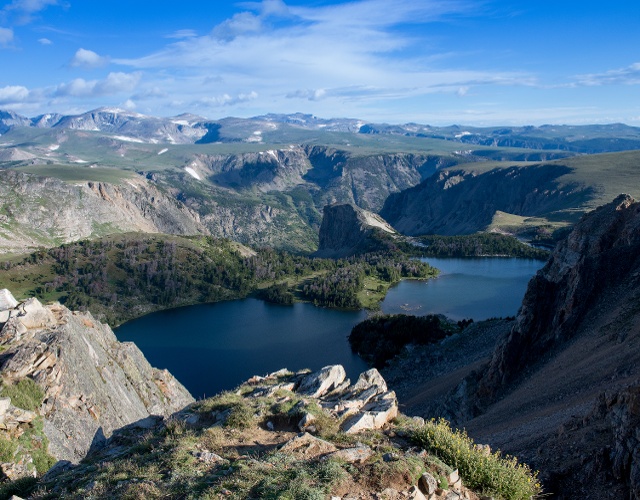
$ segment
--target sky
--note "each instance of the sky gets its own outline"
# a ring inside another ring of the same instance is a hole
[[[177,0],[13,0],[0,2],[0,108],[28,116],[54,112],[72,115],[107,105],[146,114],[168,117],[190,112],[210,119],[257,116],[268,113],[310,113],[322,118],[351,117],[373,122],[443,125],[513,125],[623,123],[640,127],[640,1],[513,0],[269,0],[240,2]]]

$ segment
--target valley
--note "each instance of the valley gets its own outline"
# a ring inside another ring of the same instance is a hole
[[[137,418],[157,432],[174,432],[169,414],[185,408],[186,432],[200,433],[210,422],[188,405],[190,399],[228,390],[256,374],[292,367],[294,384],[276,388],[277,398],[286,398],[302,379],[300,369],[340,364],[352,378],[367,367],[364,360],[381,369],[405,414],[419,418],[443,417],[468,429],[470,437],[517,455],[540,470],[546,490],[565,495],[574,481],[586,481],[582,491],[636,492],[634,450],[632,442],[636,321],[635,202],[619,193],[640,197],[640,131],[628,126],[444,127],[375,124],[351,119],[326,120],[301,114],[208,120],[191,114],[163,119],[108,107],[77,115],[28,118],[9,112],[0,112],[0,287],[15,293],[3,311],[7,321],[0,338],[0,365],[5,386],[31,379],[44,392],[37,410],[16,432],[41,427],[55,459],[107,452]],[[99,380],[109,381],[135,403],[137,413],[119,418],[113,395],[65,377],[67,363],[81,365],[94,359]],[[297,426],[267,399],[254,410],[288,433]],[[142,374],[130,366],[141,354],[118,342],[103,321],[116,328],[119,340],[135,341],[155,367],[168,368],[188,389],[167,373],[142,363]],[[16,454],[37,457],[39,474],[51,458],[37,451],[40,433]],[[418,468],[451,475],[455,467],[423,457]],[[74,434],[72,412],[83,414],[81,439],[67,443],[61,436]],[[581,435],[580,451],[560,450],[553,440],[567,444]],[[220,413],[246,407],[245,399],[235,399]],[[436,430],[414,430],[384,421],[411,436]],[[616,367],[589,354],[602,349]],[[59,330],[77,338],[55,343]],[[549,376],[552,400],[540,391]],[[344,398],[348,381],[332,389]],[[589,391],[579,389],[583,378],[592,381]],[[250,424],[266,433],[267,421]],[[349,420],[327,410],[341,425]],[[615,451],[603,444],[614,435]],[[370,439],[395,449],[378,435]],[[591,482],[595,476],[604,486],[598,490]],[[146,420],[159,413],[168,420]]]

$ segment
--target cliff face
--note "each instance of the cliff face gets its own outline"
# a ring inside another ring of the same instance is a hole
[[[463,424],[472,434],[524,459],[543,471],[548,488],[560,498],[640,498],[640,448],[638,444],[640,373],[640,210],[640,204],[625,195],[583,217],[568,237],[559,244],[547,264],[531,281],[514,326],[504,340],[498,344],[476,386],[472,383],[465,389],[480,415]]]
[[[325,206],[323,219],[319,235],[320,242],[317,256],[335,258],[349,256],[353,254],[375,249],[377,243],[373,239],[376,234],[380,233],[391,235],[397,234],[384,220],[377,215],[350,204]]]
[[[44,399],[38,411],[44,418],[44,432],[49,440],[49,453],[59,460],[77,461],[84,457],[91,446],[100,445],[115,429],[137,422],[138,426],[153,425],[152,415],[168,416],[193,401],[192,395],[167,371],[152,368],[134,343],[119,343],[109,327],[96,321],[90,314],[73,312],[60,305],[43,306],[35,299],[30,299],[3,312],[3,318],[6,322],[0,333],[0,344],[3,348],[0,357],[0,371],[3,385],[10,385],[26,378],[34,380],[44,393]]]
[[[585,498],[640,498],[640,449],[638,441],[640,377],[640,204],[624,194],[612,202],[584,216],[569,235],[556,248],[548,262],[530,282],[520,310],[515,321],[472,325],[458,337],[427,349],[415,348],[406,360],[397,359],[386,375],[408,413],[430,418],[443,416],[464,427],[475,440],[516,456],[541,471],[545,491],[560,499]]]
[[[529,167],[511,167],[478,174],[463,170],[450,169],[440,172],[418,185],[400,193],[390,195],[380,212],[381,216],[400,232],[410,235],[433,234],[450,235],[474,233],[490,225],[497,211],[524,216],[543,216],[580,206],[593,194],[593,189],[579,185],[559,185],[557,179],[570,171],[567,167],[556,165],[540,165]]]
[[[22,252],[42,246],[52,246],[85,238],[119,232],[139,231],[187,235],[192,234],[208,234],[197,213],[163,193],[154,185],[139,176],[119,185],[89,182],[75,185],[66,183],[56,179],[39,177],[13,171],[1,171],[0,176],[0,252]]]
[[[632,305],[634,295],[629,296],[627,288],[633,288],[640,276],[640,204],[628,196],[622,195],[610,204],[596,210],[584,217],[568,237],[559,244],[545,266],[530,282],[515,324],[508,338],[497,349],[480,386],[482,393],[488,396],[494,393],[498,388],[511,381],[551,350],[559,348],[582,328],[589,325],[585,321],[591,312],[608,306],[602,301],[610,295],[618,296],[619,304],[628,299]]]

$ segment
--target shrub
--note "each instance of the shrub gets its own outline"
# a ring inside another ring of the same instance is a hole
[[[452,467],[457,468],[466,486],[489,495],[497,496],[506,500],[527,500],[541,493],[541,486],[537,478],[537,472],[532,472],[526,464],[519,463],[515,457],[502,457],[499,451],[492,454],[486,454],[475,448],[473,441],[464,431],[452,430],[447,420],[428,421],[425,426],[412,430],[412,438],[429,452],[434,454]]]

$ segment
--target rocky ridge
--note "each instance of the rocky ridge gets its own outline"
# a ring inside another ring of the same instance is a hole
[[[385,381],[374,368],[362,373],[354,385],[347,380],[342,365],[331,365],[312,373],[305,371],[294,373],[284,369],[265,376],[254,376],[235,390],[188,406],[168,420],[158,422],[141,437],[141,431],[128,427],[117,432],[99,448],[95,448],[80,465],[60,464],[47,473],[38,484],[40,489],[63,498],[100,497],[122,497],[143,493],[148,497],[179,497],[197,498],[199,494],[237,498],[268,497],[282,495],[294,498],[316,498],[376,500],[398,500],[407,498],[421,500],[476,500],[484,498],[465,487],[459,473],[419,447],[412,446],[412,433],[420,431],[426,425],[421,418],[409,419],[398,415],[396,395],[387,389]],[[108,481],[109,474],[116,473],[125,461],[138,467],[136,477],[124,476],[116,483]],[[146,450],[164,450],[154,460],[154,476],[147,476],[145,469],[150,463]],[[171,462],[177,448],[181,449],[182,463]],[[166,475],[164,467],[173,467]],[[168,440],[164,436],[179,436]]]
[[[15,300],[5,301],[2,320],[4,324],[0,333],[0,370],[3,386],[14,386],[27,379],[34,382],[43,394],[42,400],[35,412],[19,417],[9,408],[1,419],[8,428],[7,414],[22,424],[28,424],[37,414],[44,419],[44,434],[49,442],[48,452],[57,459],[76,462],[84,457],[91,447],[100,446],[114,430],[129,424],[145,427],[153,426],[156,416],[168,416],[194,400],[182,385],[167,371],[152,368],[134,343],[119,343],[109,326],[97,322],[89,313],[72,312],[58,304],[44,306],[35,298],[15,305]],[[3,291],[4,296],[12,298],[7,291]]]

